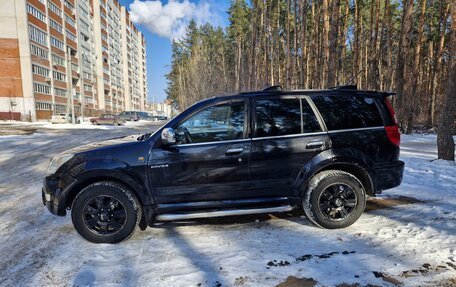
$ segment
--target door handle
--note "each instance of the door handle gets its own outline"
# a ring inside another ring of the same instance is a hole
[[[309,149],[322,148],[320,147],[324,146],[324,141],[322,140],[318,140],[316,141],[312,141],[308,143],[307,142],[306,148]]]
[[[239,148],[231,148],[227,150],[226,149],[225,155],[236,155],[242,153],[244,150],[245,149],[241,147]]]

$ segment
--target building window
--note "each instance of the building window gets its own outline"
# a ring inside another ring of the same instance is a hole
[[[45,22],[46,18],[45,14],[43,13],[33,6],[32,6],[29,4],[27,4],[27,11],[38,19],[42,21],[43,22]]]
[[[49,9],[57,15],[61,17],[62,15],[62,13],[61,9],[58,8],[53,2],[49,1],[48,2]]]
[[[92,86],[90,85],[84,84],[84,91],[88,92],[92,92]]]
[[[67,113],[67,109],[68,110],[66,105],[64,105],[56,104],[55,107],[55,112],[56,114],[60,114]]]
[[[79,69],[78,65],[77,65],[73,63],[71,63],[71,67],[72,71],[77,72],[75,73],[79,73]]]
[[[66,32],[66,36],[71,40],[75,42],[76,42],[76,35],[75,35],[69,31],[67,29]]]
[[[51,111],[52,109],[52,105],[51,103],[43,102],[36,102],[36,110],[40,110]]]
[[[69,16],[65,14],[65,18],[66,22],[74,27],[76,26],[75,21]]]
[[[52,19],[49,19],[49,21],[50,27],[54,28],[57,31],[61,33],[62,33],[62,26],[56,22]]]
[[[80,5],[79,6],[81,14],[88,18],[89,18],[89,14],[87,10],[85,9]]]
[[[29,28],[30,38],[31,40],[36,42],[45,46],[47,46],[47,33],[44,32],[38,28],[34,26],[29,24]]]
[[[87,30],[89,30],[89,24],[87,24],[84,20],[80,19],[79,24],[80,22],[81,27]]]
[[[51,36],[51,45],[63,51],[64,49],[64,43],[61,41]]]
[[[48,77],[49,75],[49,69],[45,68],[44,67],[33,64],[32,65],[32,70],[34,74],[36,74],[40,75],[44,77]]]
[[[92,76],[91,74],[87,72],[83,72],[83,77],[86,79],[90,80]]]
[[[33,84],[34,91],[35,93],[50,94],[50,87],[47,85],[36,83]]]
[[[65,82],[66,78],[66,75],[60,72],[54,71],[53,72],[53,78],[56,80],[60,81]]]
[[[82,59],[83,61],[83,66],[89,68],[91,67],[91,65],[90,61],[83,57]]]
[[[69,1],[65,0],[64,3],[65,6],[71,10],[75,8],[74,7]]]
[[[67,90],[62,89],[58,88],[54,88],[54,92],[56,96],[65,97],[67,97]]]
[[[64,58],[61,57],[55,54],[52,54],[52,60],[53,64],[60,65],[60,66],[64,66],[65,63]]]
[[[30,45],[31,49],[31,53],[34,55],[47,60],[48,58],[48,51],[35,45],[32,44]]]
[[[89,97],[85,97],[85,102],[89,104],[93,104],[94,102],[93,98]]]

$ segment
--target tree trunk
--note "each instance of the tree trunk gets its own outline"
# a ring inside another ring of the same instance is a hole
[[[442,58],[444,49],[445,35],[446,25],[448,14],[450,7],[451,6],[447,3],[441,14],[441,19],[440,23],[441,23],[438,48],[435,63],[434,73],[432,81],[431,109],[431,122],[434,127],[435,121],[435,108],[436,104],[438,80],[440,75],[442,63]]]
[[[329,31],[329,22],[327,24],[325,21],[325,29],[328,29],[329,37],[328,48],[328,52],[325,51],[325,58],[327,54],[328,60],[328,66],[327,81],[326,86],[328,87],[335,86],[336,82],[336,61],[338,57],[336,51],[337,47],[338,31],[340,0],[333,0],[331,7],[331,25],[332,29],[330,34]],[[329,21],[329,15],[328,16],[327,16]]]
[[[328,1],[330,0],[322,0],[322,4],[323,24],[323,43],[322,41],[323,49],[323,59],[322,57],[323,63],[323,70],[322,68],[323,73],[321,81],[322,85],[326,85],[328,88],[330,84],[328,74],[329,76],[329,55],[330,53],[329,48],[330,50],[329,33],[330,24],[329,17],[329,10]]]
[[[445,94],[440,113],[437,138],[438,150],[438,158],[441,159],[455,161],[455,145],[453,137],[453,132],[455,128],[456,110],[456,20],[456,2],[451,2],[451,16],[452,20],[449,41],[449,74]]]
[[[403,14],[400,37],[400,41],[399,46],[397,60],[396,84],[397,94],[397,107],[398,119],[400,123],[401,128],[403,129],[405,125],[404,121],[407,117],[407,112],[405,111],[406,105],[406,99],[404,95],[404,89],[406,77],[406,67],[408,58],[407,55],[409,51],[412,25],[412,17],[414,0],[405,0],[403,10]]]

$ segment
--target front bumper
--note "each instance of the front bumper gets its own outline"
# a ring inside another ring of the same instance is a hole
[[[71,179],[67,178],[63,180],[59,178],[45,177],[43,181],[42,194],[42,199],[43,203],[48,209],[51,213],[60,216],[66,216],[66,208],[65,203],[70,190],[76,184],[76,180],[72,178]]]
[[[373,170],[373,175],[374,185],[376,193],[380,193],[384,190],[389,189],[396,187],[400,185],[402,181],[404,168],[404,162],[399,160],[394,162],[375,166]]]

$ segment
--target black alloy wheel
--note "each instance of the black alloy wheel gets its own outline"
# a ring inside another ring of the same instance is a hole
[[[82,211],[84,223],[89,230],[99,235],[110,235],[119,232],[125,224],[127,219],[127,213],[123,204],[117,199],[110,196],[100,195],[87,202]]]
[[[347,218],[352,215],[355,209],[357,202],[357,196],[351,187],[346,184],[341,183],[337,183],[326,187],[320,195],[319,202],[319,207],[320,211],[324,216],[330,220],[337,221],[343,220]]]

